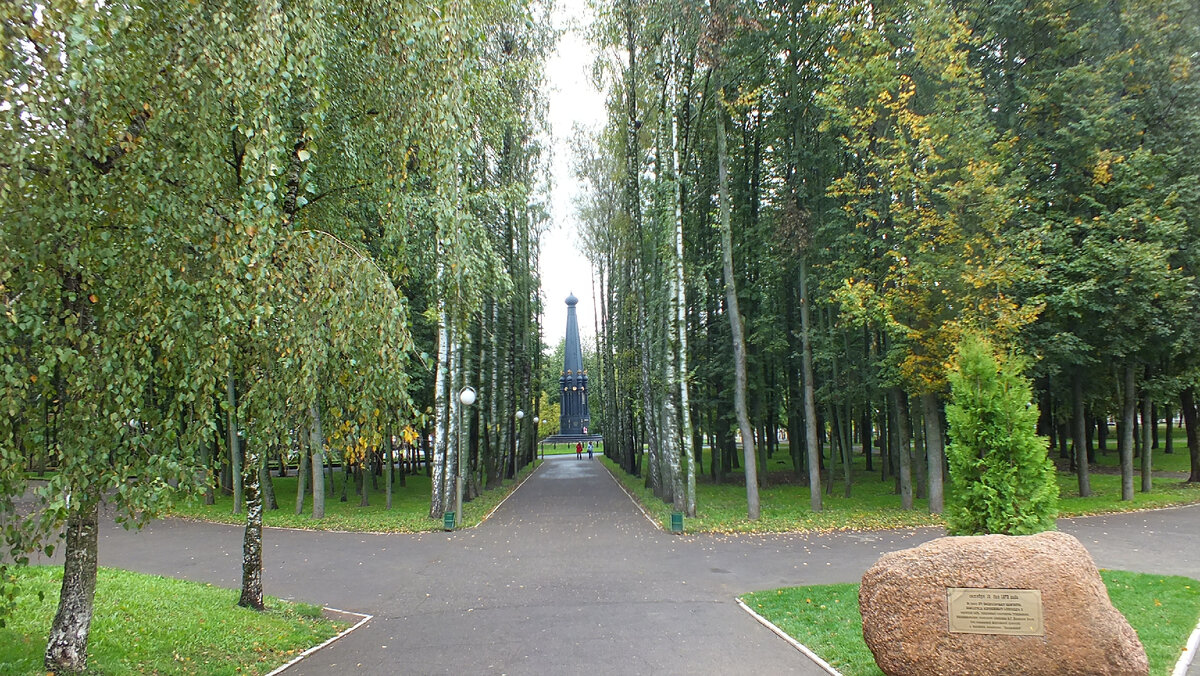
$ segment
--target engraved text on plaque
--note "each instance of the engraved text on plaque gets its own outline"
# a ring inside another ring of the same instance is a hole
[[[1025,589],[953,588],[947,588],[949,627],[951,633],[997,634],[1008,635],[1044,635],[1041,591]]]

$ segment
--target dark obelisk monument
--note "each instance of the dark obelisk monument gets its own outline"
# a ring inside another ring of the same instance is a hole
[[[590,428],[590,416],[588,400],[588,375],[584,367],[576,308],[578,300],[572,293],[566,298],[567,312],[567,321],[565,339],[564,361],[559,381],[560,393],[560,428],[559,433],[543,439],[541,443],[568,443],[573,445],[578,442],[601,441],[603,437]]]
[[[579,335],[576,307],[578,300],[572,293],[566,298],[567,318],[563,369],[559,380],[561,391],[560,435],[583,435],[589,433],[588,427],[590,422],[587,387],[588,377],[583,364],[582,350]]]

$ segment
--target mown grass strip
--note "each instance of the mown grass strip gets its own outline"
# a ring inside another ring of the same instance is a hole
[[[865,472],[860,455],[854,467],[851,498],[844,498],[839,468],[835,468],[835,482],[832,493],[823,495],[823,510],[817,514],[810,510],[807,484],[789,471],[790,459],[778,455],[768,462],[768,481],[760,486],[761,517],[753,523],[747,519],[745,490],[741,471],[729,474],[723,484],[714,484],[706,474],[697,478],[697,517],[685,520],[686,532],[743,533],[813,532],[909,528],[944,525],[939,515],[929,514],[926,500],[915,499],[913,510],[902,510],[891,479],[882,482],[878,472]],[[1057,479],[1060,487],[1059,516],[1066,517],[1123,512],[1200,503],[1200,484],[1191,484],[1179,479],[1156,479],[1151,493],[1136,492],[1132,501],[1120,501],[1120,476],[1094,473],[1091,477],[1093,496],[1079,498],[1075,474],[1059,473]],[[629,475],[607,457],[602,457],[603,462],[664,529],[668,529],[672,507],[653,495],[642,478]]]
[[[858,604],[858,583],[783,588],[746,594],[741,600],[749,607],[828,662],[846,676],[878,676],[882,674],[862,636],[862,620]],[[1146,650],[1152,676],[1164,676],[1171,673],[1200,617],[1200,582],[1186,577],[1153,575],[1123,571],[1103,570],[1101,575],[1113,603],[1137,632]]]
[[[303,514],[295,515],[296,479],[293,468],[292,476],[272,478],[280,510],[264,510],[265,526],[314,530],[385,533],[433,532],[442,529],[443,520],[429,518],[431,479],[423,475],[406,476],[406,486],[393,485],[393,505],[391,511],[385,508],[385,494],[382,478],[378,482],[378,488],[368,488],[369,506],[360,506],[360,497],[355,491],[353,478],[346,488],[346,501],[340,501],[345,475],[335,471],[336,487],[327,486],[324,518],[316,521],[311,518],[311,491],[306,497]],[[503,481],[499,487],[484,491],[474,499],[463,503],[463,527],[475,526],[511,493],[541,462],[536,461],[519,471],[515,479]],[[232,524],[244,524],[245,514],[232,515],[232,496],[218,494],[213,505],[205,505],[198,496],[176,506],[168,516]]]
[[[237,607],[238,592],[209,585],[101,567],[98,574],[95,611],[88,643],[89,673],[117,676],[141,674],[201,674],[219,676],[228,674],[267,673],[312,646],[322,643],[349,625],[323,618],[320,607],[268,598],[265,613]],[[0,673],[13,676],[45,675],[42,658],[61,587],[62,567],[12,567],[18,593],[15,609],[0,632]]]

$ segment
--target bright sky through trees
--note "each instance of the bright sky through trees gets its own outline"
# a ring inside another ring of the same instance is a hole
[[[583,35],[592,19],[590,9],[584,0],[568,0],[554,6],[555,27],[564,31],[547,66],[549,113],[552,137],[551,192],[552,223],[548,232],[543,234],[540,267],[545,302],[544,341],[553,347],[563,338],[566,321],[566,307],[563,301],[571,291],[581,300],[577,308],[582,338],[587,341],[594,332],[590,266],[579,245],[577,235],[579,228],[573,202],[578,186],[571,174],[570,140],[575,126],[579,125],[594,131],[602,126],[605,114],[603,95],[593,86],[589,75],[594,52]]]

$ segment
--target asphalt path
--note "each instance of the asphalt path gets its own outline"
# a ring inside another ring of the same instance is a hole
[[[268,594],[374,615],[368,624],[289,669],[287,674],[728,674],[732,673],[821,674],[816,665],[754,620],[735,603],[737,595],[783,586],[857,581],[882,553],[915,545],[944,534],[937,528],[803,535],[671,535],[654,526],[599,462],[556,455],[548,459],[482,526],[452,533],[373,535],[266,529],[264,533],[264,587]],[[110,523],[101,529],[100,565],[239,587],[242,528],[166,519],[132,533]],[[1080,538],[1100,567],[1200,577],[1200,506],[1119,515],[1060,520],[1059,528]],[[1194,665],[1188,676],[1200,676],[1200,665]]]

